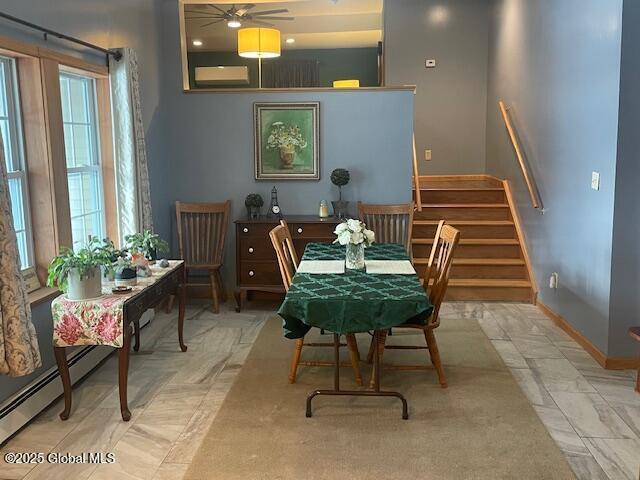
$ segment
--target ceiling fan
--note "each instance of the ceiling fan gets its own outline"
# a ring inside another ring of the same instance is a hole
[[[249,4],[240,5],[240,9],[234,3],[227,11],[214,4],[206,4],[205,9],[189,10],[185,10],[186,15],[186,20],[212,20],[199,26],[206,27],[218,23],[225,22],[229,28],[239,28],[243,22],[248,22],[254,24],[269,26],[274,25],[263,20],[278,21],[289,21],[294,20],[294,17],[273,16],[282,13],[288,13],[288,9],[283,8],[256,12],[249,12],[257,5],[249,3]]]

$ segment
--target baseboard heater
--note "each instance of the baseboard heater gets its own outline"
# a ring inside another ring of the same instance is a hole
[[[60,397],[63,392],[62,385],[57,367],[53,366],[35,380],[0,404],[0,446],[2,445],[31,420]],[[105,359],[117,350],[113,348],[101,346],[87,346],[74,351],[68,358],[68,363],[72,384],[76,383],[89,374]],[[141,328],[147,325],[153,318],[153,309],[145,313],[140,320]],[[118,388],[118,379],[114,377],[114,388]]]

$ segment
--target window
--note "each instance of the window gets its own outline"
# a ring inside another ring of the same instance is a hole
[[[97,115],[95,83],[94,78],[61,72],[60,77],[61,98],[63,119],[66,161],[68,179],[73,248],[77,249],[84,245],[90,236],[105,238],[105,221]]]
[[[12,209],[12,215],[17,237],[18,250],[22,269],[25,269],[33,265],[33,244],[29,208],[26,170],[25,165],[24,147],[20,114],[15,61],[10,58],[0,56],[0,128],[4,144],[4,151]]]

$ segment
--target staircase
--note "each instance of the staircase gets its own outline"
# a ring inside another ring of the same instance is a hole
[[[484,175],[464,176],[420,176],[420,187],[422,211],[415,211],[413,233],[413,252],[416,265],[421,273],[428,260],[438,222],[442,219],[461,231],[461,241],[455,253],[447,295],[448,300],[509,301],[535,303],[536,291],[527,267],[528,257],[518,227],[519,222],[509,203],[511,196],[507,185],[497,178]]]

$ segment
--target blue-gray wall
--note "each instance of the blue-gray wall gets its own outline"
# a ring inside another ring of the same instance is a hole
[[[387,85],[416,85],[415,110],[415,134],[420,173],[425,174],[465,174],[485,172],[485,133],[487,97],[488,16],[489,0],[387,0],[385,4],[385,72]],[[438,65],[433,69],[425,68],[425,59],[435,59]],[[424,150],[428,148],[432,149],[432,161],[424,161]]]
[[[637,354],[637,344],[626,334],[629,326],[640,325],[640,296],[638,290],[640,283],[640,196],[638,192],[640,184],[640,97],[638,90],[640,83],[640,56],[638,52],[640,44],[640,3],[636,0],[625,0],[623,11],[622,56],[617,168],[616,173],[611,290],[609,350],[617,356],[633,356]]]
[[[490,27],[487,118],[487,173],[512,180],[539,286],[541,300],[557,312],[605,353],[612,355],[619,353],[609,339],[609,321],[614,193],[616,166],[620,69],[622,0],[495,0],[491,10]],[[538,185],[546,210],[543,216],[532,208],[497,106],[501,98],[511,107],[511,114]],[[590,190],[591,174],[593,170],[601,172],[601,191]],[[559,272],[559,289],[548,289],[548,278],[552,272]]]
[[[164,63],[162,91],[162,113],[167,124],[166,153],[168,157],[169,186],[164,191],[163,205],[156,210],[156,214],[170,214],[173,227],[172,238],[176,239],[173,206],[176,200],[213,202],[231,199],[233,203],[232,219],[245,215],[244,198],[250,192],[260,193],[268,206],[272,186],[277,185],[280,205],[285,214],[317,214],[320,200],[331,200],[337,198],[337,192],[330,182],[329,175],[334,168],[343,167],[351,171],[351,183],[343,189],[346,200],[377,202],[405,202],[411,199],[411,141],[413,110],[413,93],[409,91],[374,92],[368,91],[353,92],[239,93],[182,93],[177,12],[174,1],[166,0],[163,4],[163,40]],[[320,182],[258,182],[254,181],[253,102],[283,102],[288,101],[320,101],[320,157],[321,178]],[[224,272],[230,287],[235,284],[234,237],[230,231],[227,241]]]
[[[160,32],[158,28],[157,2],[153,0],[108,0],[58,0],[54,1],[30,0],[0,0],[1,11],[97,44],[111,47],[130,46],[137,50],[142,81],[141,90],[143,106],[143,119],[146,130],[151,182],[154,186],[152,196],[155,204],[163,188],[166,175],[160,155],[163,151],[164,137],[158,115],[160,101],[161,55],[159,48]],[[37,305],[33,310],[33,320],[37,333],[44,366],[30,376],[18,378],[0,377],[0,403],[18,391],[47,369],[55,365],[51,344],[52,334],[52,324],[50,314],[50,302]],[[75,50],[66,48],[71,44],[54,40],[44,42],[41,35],[29,30],[14,26],[4,20],[0,20],[0,35],[15,38],[32,43],[36,43],[97,62],[103,58],[88,53],[86,49]],[[158,227],[168,235],[169,227],[165,215],[159,218]]]

